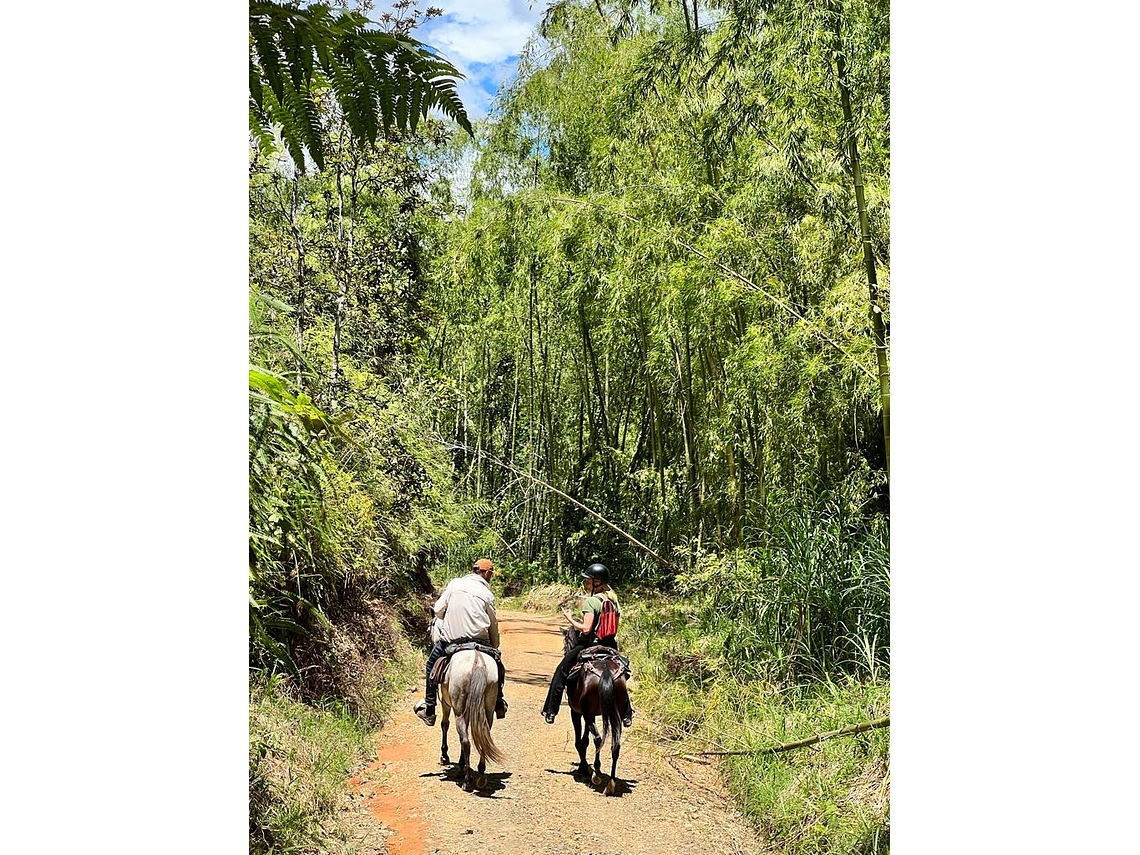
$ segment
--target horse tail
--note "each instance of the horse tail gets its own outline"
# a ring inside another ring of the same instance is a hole
[[[611,730],[617,739],[622,727],[621,718],[618,712],[614,687],[614,679],[611,667],[602,667],[599,690],[599,703],[603,727],[601,744],[604,744]]]
[[[497,680],[489,682],[487,669],[483,663],[483,655],[476,653],[468,689],[464,712],[464,716],[474,744],[481,756],[493,762],[501,763],[505,757],[493,741],[487,712],[485,695],[489,691],[497,693]]]

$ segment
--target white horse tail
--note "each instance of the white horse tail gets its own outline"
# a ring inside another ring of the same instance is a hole
[[[464,715],[473,743],[482,757],[493,762],[501,763],[505,758],[492,739],[485,696],[488,690],[497,695],[497,680],[489,681],[488,671],[484,664],[484,656],[476,652],[467,694]]]

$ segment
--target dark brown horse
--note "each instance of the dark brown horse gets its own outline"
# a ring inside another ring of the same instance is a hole
[[[604,791],[611,796],[616,790],[616,768],[621,746],[622,720],[621,711],[627,709],[629,705],[625,676],[625,667],[614,651],[614,655],[582,662],[579,675],[567,685],[567,696],[575,732],[575,746],[580,757],[579,770],[583,775],[591,771],[586,758],[587,739],[592,734],[594,738],[595,756],[593,767],[592,784],[597,785],[602,782],[600,767],[600,749],[608,735],[611,739],[611,772]],[[564,636],[564,654],[576,643],[579,634],[577,628],[562,628]],[[599,716],[602,720],[603,728],[600,736],[594,721]]]

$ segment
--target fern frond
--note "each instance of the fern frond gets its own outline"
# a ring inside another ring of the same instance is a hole
[[[462,76],[454,66],[415,39],[374,30],[365,16],[352,12],[333,13],[327,5],[317,4],[300,9],[267,0],[250,0],[250,70],[251,126],[260,123],[259,141],[264,141],[274,123],[280,125],[283,140],[298,169],[304,172],[304,152],[306,148],[319,169],[325,164],[317,93],[330,87],[355,138],[374,145],[382,125],[385,134],[415,129],[419,120],[434,106],[469,133],[473,132],[455,84]]]
[[[251,55],[251,73],[260,72],[259,77],[263,77],[279,101],[283,96],[282,76],[278,51],[272,32],[265,23],[258,19],[250,17],[250,33],[254,43],[252,47],[256,54],[256,63]]]
[[[249,126],[251,135],[257,143],[260,153],[266,156],[271,155],[275,148],[275,139],[271,131],[266,128],[266,123],[263,117],[265,111],[251,100],[249,114]]]

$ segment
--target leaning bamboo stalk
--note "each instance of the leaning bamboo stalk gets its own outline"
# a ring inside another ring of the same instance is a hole
[[[670,569],[676,569],[674,565],[628,533],[587,506],[574,498],[543,480],[512,465],[492,457],[483,452],[458,443],[451,442],[435,436],[435,440],[450,450],[461,450],[475,455],[493,464],[514,472],[560,496],[594,517],[654,559],[663,566]]]

